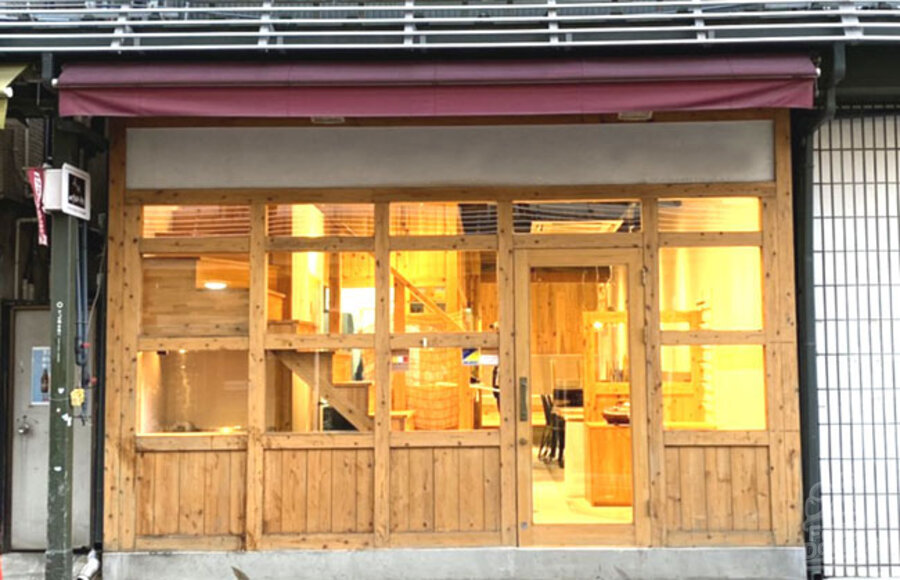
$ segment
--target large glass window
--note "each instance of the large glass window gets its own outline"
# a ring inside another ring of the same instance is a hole
[[[221,336],[246,334],[248,330],[249,286],[249,257],[245,254],[223,254],[219,255],[144,255],[142,262],[142,333],[147,336]]]
[[[374,259],[370,252],[304,252],[284,253],[269,253],[267,268],[268,276],[268,327],[270,332],[300,334],[347,333],[374,333],[375,304]]]
[[[765,430],[767,426],[764,350],[762,345],[681,345],[661,347],[665,429],[734,431],[732,430]]]
[[[392,332],[494,332],[497,326],[498,312],[497,301],[496,252],[490,251],[407,251],[391,253]]]
[[[247,236],[250,230],[248,206],[234,205],[155,205],[142,207],[142,236],[146,238],[167,237]]]
[[[705,231],[720,232],[753,232],[761,230],[761,205],[758,197],[728,197],[726,198],[699,198],[665,199],[659,200],[659,229],[664,232],[701,232]]]
[[[268,431],[308,432],[325,431],[348,431],[371,432],[374,424],[374,351],[370,349],[339,349],[310,351],[269,351],[266,362],[267,391],[266,426]]]
[[[339,236],[355,237],[360,236],[372,236],[374,231],[374,206],[370,204],[298,204],[269,206],[267,210],[268,236],[306,237]]]
[[[586,201],[518,202],[513,207],[515,234],[587,234],[634,232],[641,230],[641,204],[638,200],[604,201]]]
[[[392,203],[390,207],[390,236],[456,235],[496,234],[497,229],[497,219],[496,204],[479,202],[406,202],[402,203]]]
[[[660,303],[662,330],[697,330],[704,329],[727,330],[762,330],[762,268],[760,247],[665,247],[660,249]]]
[[[498,407],[499,393],[498,370],[498,356],[496,350],[472,348],[413,348],[393,351],[391,363],[391,418],[393,430],[469,430],[474,428],[497,429],[500,423]]]
[[[180,349],[138,353],[139,433],[184,433],[203,432],[232,433],[245,431],[247,420],[248,351],[191,351]]]

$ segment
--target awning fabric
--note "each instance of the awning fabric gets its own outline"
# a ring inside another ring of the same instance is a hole
[[[15,78],[25,70],[26,65],[18,64],[0,64],[0,130],[5,127],[8,99],[6,92],[7,87],[15,80]]]
[[[760,108],[811,108],[817,69],[808,57],[795,55],[723,56],[492,61],[295,62],[255,63],[248,62],[138,63],[78,63],[66,66],[58,81],[60,114],[126,117],[409,117],[615,113],[633,111],[686,111]]]

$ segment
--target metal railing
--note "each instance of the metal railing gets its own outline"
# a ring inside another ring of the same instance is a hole
[[[382,0],[374,2],[339,0],[297,2],[282,0],[235,1],[145,0],[119,1],[48,1],[0,0],[0,52],[138,52],[232,50],[255,51],[313,49],[391,49],[586,46],[717,45],[836,42],[883,42],[900,40],[900,0],[886,2],[766,0],[504,0]]]

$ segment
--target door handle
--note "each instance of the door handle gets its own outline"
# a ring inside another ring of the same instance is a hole
[[[527,421],[529,418],[530,405],[529,404],[528,381],[528,377],[519,377],[519,391],[520,399],[519,403],[520,409],[520,421]]]
[[[27,416],[23,415],[17,422],[17,434],[24,436],[31,434],[32,427],[29,421]]]

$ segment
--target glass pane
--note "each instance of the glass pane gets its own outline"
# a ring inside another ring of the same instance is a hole
[[[391,253],[391,320],[393,332],[485,332],[497,329],[498,313],[496,268],[496,253],[492,251],[410,251]]]
[[[390,236],[442,235],[456,235],[495,234],[497,230],[497,221],[496,204],[479,202],[464,203],[458,202],[411,202],[407,203],[391,203],[390,208]]]
[[[533,431],[533,516],[535,524],[628,523],[633,521],[632,447],[630,421],[630,380],[627,266],[604,266],[600,267],[534,268],[531,273],[531,411]]]
[[[766,430],[767,424],[764,354],[763,347],[755,345],[717,346],[663,346],[661,351],[663,380],[664,422],[666,429],[710,430],[730,431],[735,430]]]
[[[267,388],[266,425],[268,431],[294,432],[349,431],[372,432],[374,418],[374,351],[370,349],[344,349],[346,350],[301,352],[289,351],[272,351],[267,354]]]
[[[529,202],[517,202],[514,206],[514,232],[524,234],[588,234],[641,231],[641,205],[639,201],[628,200],[618,201],[609,201],[566,201],[533,203]]]
[[[142,261],[143,276],[142,299],[142,333],[151,336],[217,336],[246,334],[248,330],[249,286],[249,263],[247,255],[230,254],[226,255],[179,255],[175,256],[145,255]]]
[[[249,210],[248,206],[224,205],[160,205],[156,206],[144,206],[142,212],[142,236],[146,238],[159,237],[193,237],[216,236],[248,236],[250,228],[249,219]]]
[[[247,424],[248,351],[201,351],[169,350],[171,351],[141,352],[138,356],[138,432],[143,433],[214,432],[226,433],[244,431]]]
[[[270,332],[311,334],[322,333],[374,333],[375,303],[374,274],[374,260],[371,254],[364,252],[327,253],[322,252],[269,253],[267,268],[268,272],[268,327]]]
[[[661,231],[684,232],[715,231],[740,232],[752,232],[761,230],[761,212],[759,199],[755,197],[730,197],[726,198],[705,198],[661,199],[659,203],[659,222]]]
[[[370,204],[295,204],[267,206],[268,236],[303,237],[340,236],[372,236],[374,231],[374,206]]]
[[[689,248],[660,248],[660,302],[662,330],[691,330],[704,329],[727,330],[758,330],[762,328],[762,293],[761,252],[758,247],[693,247]]]
[[[391,409],[392,431],[495,429],[499,428],[498,353],[482,349],[437,348],[415,348],[392,352],[391,369]]]

